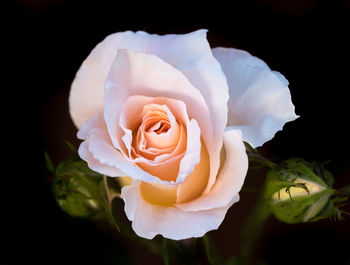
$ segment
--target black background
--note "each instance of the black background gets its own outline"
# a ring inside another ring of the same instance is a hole
[[[268,157],[279,160],[293,156],[324,162],[330,160],[327,166],[334,174],[336,179],[335,188],[350,184],[349,131],[349,53],[350,3],[346,1],[297,0],[293,1],[268,0],[237,2],[204,1],[200,2],[145,2],[117,1],[19,0],[1,2],[0,11],[1,18],[2,112],[2,163],[0,239],[3,243],[0,249],[0,264],[123,264],[162,264],[159,258],[92,223],[72,218],[59,210],[52,196],[49,181],[50,174],[45,170],[43,152],[47,150],[56,164],[72,155],[61,140],[66,139],[78,146],[79,142],[75,138],[76,130],[69,117],[67,101],[70,85],[78,68],[94,46],[110,33],[127,30],[143,30],[153,33],[185,33],[201,28],[209,29],[208,39],[212,46],[223,46],[244,49],[264,60],[274,70],[280,71],[289,80],[292,97],[299,119],[286,125],[283,131],[259,150]],[[255,254],[256,259],[263,259],[269,264],[350,264],[350,217],[345,217],[345,221],[336,222],[324,220],[314,224],[286,225],[271,218],[266,226]],[[241,201],[232,207],[219,230],[211,233],[225,257],[236,254],[239,244],[238,235],[246,217],[254,204],[255,193],[241,192]],[[262,184],[262,175],[252,171],[248,176],[245,188],[259,188]]]

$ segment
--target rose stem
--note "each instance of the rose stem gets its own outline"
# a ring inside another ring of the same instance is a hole
[[[240,262],[238,263],[241,265],[251,265],[251,261],[253,253],[255,246],[259,239],[263,231],[263,227],[265,223],[271,214],[269,207],[264,199],[262,194],[259,198],[255,207],[248,218],[242,230],[241,236],[239,253],[238,257]]]

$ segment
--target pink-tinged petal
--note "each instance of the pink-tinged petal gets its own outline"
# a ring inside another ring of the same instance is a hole
[[[272,139],[276,132],[282,129],[285,123],[295,120],[298,116],[295,113],[288,86],[288,82],[280,73],[272,71],[263,61],[255,57],[244,51],[230,48],[216,48],[212,50],[215,57],[219,62],[226,76],[229,87],[230,95],[230,99],[228,105],[229,110],[228,119],[228,126],[242,130],[243,140],[249,143],[254,147],[260,146],[269,140]]]
[[[91,117],[84,123],[82,125],[78,131],[77,134],[77,138],[83,140],[87,139],[92,128],[102,128],[107,129],[104,121],[103,112],[101,112],[96,114]]]
[[[142,159],[135,159],[137,165],[145,171],[154,176],[158,177],[160,180],[169,182],[174,183],[178,182],[177,177],[179,169],[179,164],[183,155],[184,154],[179,155],[171,158],[163,162],[159,163],[154,163],[145,159],[141,158]]]
[[[194,200],[201,195],[207,186],[209,178],[210,170],[209,155],[206,148],[204,144],[202,144],[201,149],[200,161],[186,178],[184,182],[178,185],[177,192],[177,198],[176,203],[183,203]]]
[[[78,152],[79,156],[88,163],[88,167],[93,170],[101,174],[106,175],[112,177],[118,177],[127,176],[127,174],[126,174],[117,168],[102,164],[92,156],[88,149],[88,141],[84,141],[79,147]]]
[[[201,131],[196,120],[192,119],[187,126],[187,148],[184,156],[181,161],[176,181],[178,183],[185,181],[186,177],[193,171],[196,165],[200,162],[201,156]]]
[[[240,130],[229,130],[224,133],[224,145],[226,153],[226,158],[223,166],[215,183],[210,191],[194,200],[186,203],[181,203],[175,204],[178,208],[184,211],[200,211],[215,208],[225,207],[232,202],[233,198],[238,194],[244,182],[248,167],[248,161]]]
[[[206,211],[188,212],[183,211],[176,207],[156,205],[145,200],[142,195],[140,189],[140,183],[133,183],[133,185],[124,187],[121,195],[125,203],[125,211],[129,220],[132,221],[132,227],[136,234],[147,239],[152,239],[158,234],[170,239],[179,240],[194,237],[202,237],[206,232],[217,229],[222,222],[230,205],[225,207],[207,210]]]

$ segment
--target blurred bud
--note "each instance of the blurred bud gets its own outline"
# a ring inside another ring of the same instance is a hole
[[[323,167],[323,165],[316,163],[310,163],[298,158],[292,158],[283,162],[280,167],[273,168],[268,172],[266,182],[265,197],[274,214],[278,219],[287,223],[309,222],[329,217],[334,214],[336,210],[330,198],[334,191],[332,188],[333,182],[333,175]]]
[[[103,191],[103,179],[101,175],[89,169],[85,161],[77,160],[79,161],[74,160],[70,161],[65,161],[58,166],[55,173],[56,175],[52,183],[53,192],[57,202],[62,210],[75,217],[88,217],[97,220],[104,219]]]

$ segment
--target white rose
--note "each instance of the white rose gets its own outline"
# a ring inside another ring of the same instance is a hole
[[[83,141],[79,149],[80,157],[87,161],[90,168],[100,173],[113,177],[128,176],[133,179],[132,185],[122,187],[122,197],[125,202],[125,212],[134,230],[139,236],[151,239],[158,234],[171,239],[180,239],[203,236],[206,232],[218,228],[230,206],[239,200],[239,193],[246,175],[248,163],[243,140],[256,147],[271,139],[286,122],[296,119],[287,81],[283,76],[270,70],[264,62],[241,50],[219,48],[211,49],[206,38],[206,30],[199,30],[188,34],[160,36],[143,32],[125,32],[112,34],[95,47],[80,68],[72,85],[69,101],[72,119],[79,129],[78,136]]]

